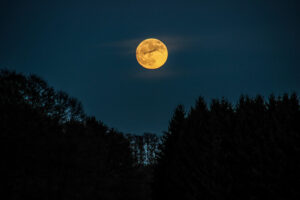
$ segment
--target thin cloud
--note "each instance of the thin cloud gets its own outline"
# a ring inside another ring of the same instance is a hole
[[[159,39],[165,43],[168,49],[168,51],[173,52],[184,51],[182,50],[188,49],[193,46],[199,43],[199,39],[195,37],[187,36],[168,36],[162,35],[164,36],[153,36],[153,38],[155,38]],[[137,46],[142,41],[147,38],[134,38],[132,39],[127,39],[119,41],[116,41],[104,43],[99,45],[99,47],[102,47],[111,48],[118,52],[122,54],[134,54]]]
[[[137,46],[138,46],[139,42],[140,42],[144,39],[137,38],[135,39],[129,39],[118,41],[114,41],[100,44],[99,47],[111,48],[112,49],[117,52],[121,54],[134,54]]]
[[[167,46],[169,51],[176,52],[185,50],[198,44],[199,42],[199,41],[198,37],[188,36],[163,36],[162,35],[161,40],[165,42]]]

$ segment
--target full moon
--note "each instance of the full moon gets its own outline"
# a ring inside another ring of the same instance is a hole
[[[161,41],[157,39],[151,38],[149,39],[143,40],[138,46],[136,50],[136,58],[139,64],[143,67],[147,69],[156,69],[162,67],[165,63],[168,57],[168,51],[166,45]]]

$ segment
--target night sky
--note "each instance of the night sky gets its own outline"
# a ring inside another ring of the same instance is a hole
[[[200,95],[208,99],[224,97],[234,103],[241,94],[255,95],[259,93],[267,97],[270,93],[280,94],[287,92],[300,92],[300,4],[298,0],[267,1],[261,0],[232,1],[234,0],[154,1],[130,0],[110,1],[91,0],[79,1],[60,1],[26,0],[14,1],[0,0],[0,68],[12,69],[27,74],[35,74],[41,77],[56,89],[65,91],[82,102],[87,114],[95,116],[106,124],[121,131],[139,134],[149,132],[160,134],[167,129],[169,120],[176,105],[184,104],[188,110]],[[141,67],[136,61],[135,52],[137,45],[146,38],[158,38],[165,43],[169,51],[167,63],[161,68],[156,70],[148,70]]]

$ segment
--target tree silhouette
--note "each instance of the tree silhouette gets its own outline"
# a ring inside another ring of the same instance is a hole
[[[177,173],[181,166],[175,164],[180,163],[179,159],[178,150],[179,146],[177,146],[182,133],[182,129],[185,123],[185,113],[183,105],[179,105],[175,110],[172,118],[169,125],[168,130],[165,134],[162,140],[162,143],[160,147],[160,151],[157,158],[158,162],[154,169],[153,195],[153,199],[163,199],[182,198],[182,195],[179,196],[180,193],[177,193],[177,190],[183,189],[179,186],[182,184],[177,182],[176,176],[181,175]],[[174,166],[171,169],[170,166]]]
[[[177,112],[182,109],[176,109],[170,124],[169,130],[165,135],[161,153],[154,172],[153,199],[166,199],[170,198],[195,199],[298,199],[300,195],[298,188],[300,177],[299,171],[300,167],[300,151],[299,147],[300,141],[300,117],[299,102],[296,94],[289,95],[285,94],[276,98],[272,94],[266,102],[261,95],[253,98],[242,96],[235,107],[225,100],[213,99],[208,109],[202,97],[198,99],[186,118],[181,117],[183,123],[174,123],[179,116],[184,116],[183,112]],[[174,124],[182,124],[177,126]]]
[[[7,194],[8,199],[24,199],[24,197],[43,199],[139,199],[143,194],[136,194],[135,188],[139,188],[135,179],[137,175],[133,168],[134,164],[128,139],[118,131],[109,128],[93,117],[86,117],[80,103],[75,99],[60,91],[56,91],[40,78],[33,75],[27,76],[3,69],[0,73],[0,123],[1,177],[8,177],[0,181],[7,187],[3,189]]]
[[[177,107],[170,121],[168,129],[162,138],[154,134],[146,133],[142,135],[123,134],[115,129],[107,127],[104,123],[93,117],[85,115],[80,102],[61,91],[56,91],[40,78],[34,75],[26,76],[9,70],[0,70],[0,144],[1,160],[0,171],[3,188],[3,196],[13,199],[35,198],[40,199],[102,199],[106,200],[127,199],[143,199],[147,200],[176,199],[196,200],[201,199],[228,199],[232,200],[239,199],[299,199],[300,171],[300,112],[299,99],[296,94],[277,96],[271,95],[266,101],[260,94],[254,98],[242,95],[235,106],[224,99],[213,99],[208,106],[203,97],[199,98],[187,114],[182,104]]]
[[[155,134],[149,133],[145,133],[142,135],[137,135],[127,134],[126,136],[129,140],[133,158],[136,166],[138,166],[153,165],[156,161],[156,157],[159,150],[159,146],[161,142],[161,138]]]

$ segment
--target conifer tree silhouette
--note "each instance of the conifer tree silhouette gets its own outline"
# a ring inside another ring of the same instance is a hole
[[[276,97],[272,94],[266,102],[260,94],[254,98],[246,96],[241,96],[235,108],[224,99],[220,100],[214,99],[208,108],[202,96],[198,99],[186,118],[181,117],[183,123],[175,123],[178,115],[177,108],[170,123],[169,130],[165,135],[161,150],[154,173],[153,194],[153,199],[166,199],[178,197],[182,199],[232,199],[298,199],[300,195],[298,188],[300,177],[299,171],[300,165],[300,148],[299,100],[296,94]],[[174,124],[182,124],[182,126],[174,126]]]

